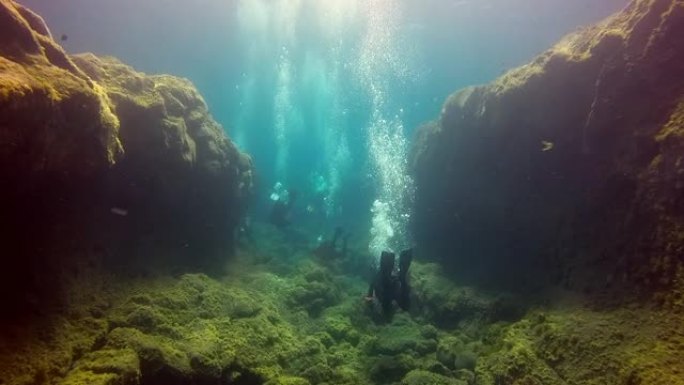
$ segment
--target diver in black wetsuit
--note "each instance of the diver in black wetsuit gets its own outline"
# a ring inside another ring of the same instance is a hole
[[[282,229],[290,225],[291,221],[291,212],[297,198],[297,190],[289,190],[287,198],[285,199],[280,198],[276,200],[271,210],[269,218],[270,222],[277,227]]]
[[[395,253],[387,251],[382,252],[380,261],[380,265],[370,285],[366,298],[369,303],[375,299],[377,299],[383,309],[383,313],[387,316],[391,316],[393,303],[395,300],[401,309],[407,311],[410,305],[410,286],[408,280],[408,270],[412,261],[413,253],[413,249],[407,249],[400,253],[398,274],[394,274],[395,257]]]
[[[331,240],[326,240],[320,243],[313,251],[314,255],[328,260],[333,259],[346,258],[348,251],[348,239],[350,235],[341,226],[337,226]],[[341,237],[342,240],[341,248],[337,245]]]

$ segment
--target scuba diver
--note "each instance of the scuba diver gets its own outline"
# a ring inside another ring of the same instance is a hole
[[[314,255],[326,259],[346,258],[347,254],[349,233],[345,232],[341,226],[337,226],[335,230],[332,240],[326,240],[321,242],[313,251]],[[338,241],[342,238],[341,247],[338,247]]]
[[[274,199],[275,202],[270,213],[269,219],[272,224],[281,229],[291,224],[291,212],[298,195],[296,190],[291,189],[287,190],[287,194],[283,194],[283,196],[277,196],[277,199]]]
[[[237,230],[236,238],[237,242],[245,242],[251,245],[255,244],[255,240],[252,231],[252,224],[251,217],[247,215],[243,215],[238,225]]]
[[[410,286],[408,280],[408,270],[412,261],[413,253],[413,249],[407,249],[400,253],[398,272],[395,273],[395,252],[383,251],[381,255],[379,268],[374,277],[371,283],[366,297],[365,298],[367,302],[372,302],[375,298],[379,302],[385,315],[391,317],[393,310],[393,302],[396,302],[402,310],[408,311],[410,304]]]

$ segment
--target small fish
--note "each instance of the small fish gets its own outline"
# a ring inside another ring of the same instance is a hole
[[[315,207],[311,205],[309,205],[306,207],[306,211],[309,213],[311,213],[315,212]]]
[[[61,41],[63,42],[68,40],[68,35],[64,34],[62,34],[60,38]]]
[[[111,213],[115,215],[123,216],[127,216],[128,214],[128,210],[117,207],[112,207],[110,210]]]
[[[543,140],[541,142],[542,146],[541,151],[544,152],[545,152],[553,150],[554,146],[554,143],[549,141]]]

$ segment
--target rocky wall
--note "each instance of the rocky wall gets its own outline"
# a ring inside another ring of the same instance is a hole
[[[419,129],[414,145],[412,163],[417,183],[415,228],[421,248],[449,263],[455,276],[479,283],[533,291],[552,283],[594,294],[627,289],[636,294],[671,293],[681,280],[684,263],[684,173],[682,145],[684,84],[684,3],[680,0],[635,0],[619,13],[597,25],[584,28],[568,36],[525,66],[511,70],[490,84],[460,90],[447,99],[439,119]]]
[[[0,218],[0,236],[2,241],[1,298],[12,309],[36,308],[42,297],[51,296],[64,275],[78,275],[89,268],[104,265],[136,273],[151,273],[157,269],[215,271],[232,249],[233,231],[245,209],[252,187],[252,166],[250,158],[238,150],[210,114],[204,101],[190,81],[167,75],[147,75],[136,71],[113,58],[100,58],[90,54],[69,56],[54,40],[41,17],[11,0],[0,0],[0,198],[3,208]]]

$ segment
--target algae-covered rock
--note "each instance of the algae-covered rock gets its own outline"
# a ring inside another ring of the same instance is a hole
[[[359,346],[367,355],[372,357],[381,355],[391,357],[405,356],[416,358],[416,359],[428,356],[436,351],[437,347],[437,330],[433,327],[425,327],[415,320],[403,313],[396,316],[391,324],[384,324],[376,328],[370,329],[370,337],[363,339]]]
[[[140,365],[144,370],[146,376],[155,377],[158,373],[172,371],[177,376],[181,378],[189,378],[189,374],[191,369],[188,357],[180,348],[175,340],[161,336],[146,334],[136,329],[128,328],[118,328],[110,332],[107,339],[107,347],[111,349],[129,349],[135,351],[140,361]]]
[[[406,375],[401,381],[401,385],[468,385],[468,382],[444,376],[430,372],[422,370],[413,370]]]
[[[302,376],[307,379],[314,384],[319,384],[326,383],[332,379],[334,373],[332,369],[326,364],[322,363],[318,363],[306,369],[302,372]]]
[[[250,158],[238,150],[210,114],[204,101],[190,81],[171,76],[142,74],[112,58],[100,58],[90,54],[70,56],[54,41],[42,18],[13,1],[3,0],[0,4],[0,175],[4,187],[0,192],[0,200],[11,203],[0,217],[1,239],[15,262],[2,269],[0,291],[10,313],[35,311],[36,303],[60,290],[60,276],[83,264],[109,264],[145,273],[154,266],[155,270],[194,267],[217,267],[232,250],[232,233],[242,214],[252,187],[252,167]],[[6,294],[12,292],[26,293],[27,297]]]
[[[419,347],[424,341],[419,334],[419,330],[413,328],[409,325],[404,327],[392,327],[385,329],[379,331],[377,337],[368,346],[369,354],[374,355],[388,355],[392,356],[400,354],[415,354]],[[426,350],[434,350],[436,343],[431,348]]]
[[[296,308],[302,308],[306,310],[310,316],[315,317],[319,316],[323,310],[338,303],[340,299],[339,287],[329,272],[320,266],[313,263],[307,263],[302,266],[300,280],[296,286],[292,288],[289,294],[289,301],[290,305]]]
[[[380,384],[394,383],[402,379],[406,373],[412,370],[415,366],[415,362],[409,355],[401,354],[403,355],[391,356],[381,356],[373,360],[369,375],[372,380]]]
[[[137,353],[133,350],[129,349],[119,349],[115,350],[99,350],[88,354],[77,362],[75,366],[61,383],[64,385],[78,385],[82,384],[105,385],[137,385],[140,381],[140,364]]]
[[[311,383],[306,379],[299,377],[295,377],[283,376],[276,379],[271,380],[265,383],[265,385],[310,385]]]
[[[0,133],[1,175],[23,181],[65,174],[89,175],[102,170],[115,162],[123,152],[118,139],[119,122],[111,110],[108,99],[104,91],[79,69],[62,49],[52,39],[42,19],[25,8],[11,1],[3,0],[0,4],[1,31],[0,50],[0,111],[3,117]]]
[[[505,346],[503,351],[490,357],[476,368],[478,380],[483,385],[492,385],[500,383],[513,383],[518,382],[542,385],[564,384],[565,382],[543,359],[537,355],[531,340],[515,328],[510,330],[504,340]]]
[[[75,218],[90,210],[89,195],[94,192],[91,178],[108,170],[123,154],[118,135],[119,121],[112,111],[106,93],[76,66],[68,55],[52,39],[42,19],[13,1],[3,0],[0,4],[0,109],[0,178],[3,186],[0,190],[0,200],[7,203],[0,218],[0,238],[11,261],[0,272],[0,301],[4,304],[7,314],[35,311],[37,300],[51,296],[58,289],[59,269],[79,252],[58,253],[69,247],[62,244],[83,235],[84,227]]]
[[[311,337],[305,338],[303,342],[296,351],[294,351],[288,366],[297,372],[303,372],[318,365],[325,366],[327,365],[325,354],[326,348],[318,339]]]
[[[325,318],[325,329],[328,334],[338,342],[347,342],[353,345],[358,344],[360,337],[359,333],[352,325],[349,319],[342,318],[341,316],[330,316]]]
[[[103,338],[103,352],[116,351],[134,352],[140,363],[140,374],[144,381],[217,383],[231,377],[233,381],[279,381],[284,373],[310,379],[314,384],[333,377],[333,371],[326,363],[326,348],[317,338],[295,339],[296,330],[279,315],[271,297],[262,292],[249,294],[239,284],[231,285],[223,284],[202,274],[189,274],[153,287],[142,286],[109,313],[111,331]],[[255,311],[236,311],[234,298],[252,302],[256,305],[242,304],[239,308],[259,309]],[[70,376],[83,376],[80,372],[69,372]]]
[[[415,142],[412,162],[417,184],[415,227],[420,245],[445,261],[455,277],[482,285],[530,292],[553,283],[589,293],[603,293],[612,288],[621,289],[618,300],[625,300],[624,290],[654,292],[673,289],[684,264],[681,237],[684,209],[682,204],[681,137],[681,97],[684,93],[684,39],[684,4],[678,0],[634,0],[621,12],[594,26],[586,27],[570,35],[526,65],[511,70],[489,84],[460,90],[446,100],[439,120],[420,128]]]
[[[117,204],[127,211],[127,216],[138,220],[147,230],[146,240],[153,242],[157,254],[160,247],[168,246],[170,250],[164,261],[165,266],[171,263],[215,267],[220,257],[231,251],[233,239],[231,235],[241,216],[252,188],[252,166],[249,157],[239,152],[218,123],[213,120],[203,99],[189,80],[166,75],[145,75],[111,57],[100,58],[90,53],[71,57],[76,65],[105,90],[120,124],[118,137],[126,154],[108,176],[106,184]],[[184,219],[170,221],[169,213]],[[176,260],[169,260],[170,255],[176,256]],[[131,252],[148,251],[144,249]]]
[[[463,360],[462,356],[468,355],[464,342],[460,339],[456,337],[447,337],[440,340],[437,349],[436,356],[438,361],[450,369],[461,369],[461,367],[457,368],[457,362],[459,363]],[[470,369],[474,368],[474,363],[473,365]]]
[[[682,340],[679,330],[680,316],[666,313],[654,314],[649,310],[637,308],[631,310],[623,309],[600,312],[594,312],[584,309],[571,309],[550,313],[535,313],[503,330],[503,335],[478,358],[475,370],[479,384],[518,383],[543,384],[557,384],[578,383],[595,385],[609,383],[613,384],[644,383],[681,383],[680,371],[684,369],[681,363],[673,358],[681,348]]]
[[[412,267],[412,288],[414,299],[414,305],[411,312],[427,319],[434,324],[445,329],[451,329],[468,324],[503,321],[514,321],[522,317],[526,310],[526,305],[513,296],[502,294],[495,296],[487,294],[472,287],[459,286],[445,275],[441,266],[434,263],[423,263],[415,262]]]

